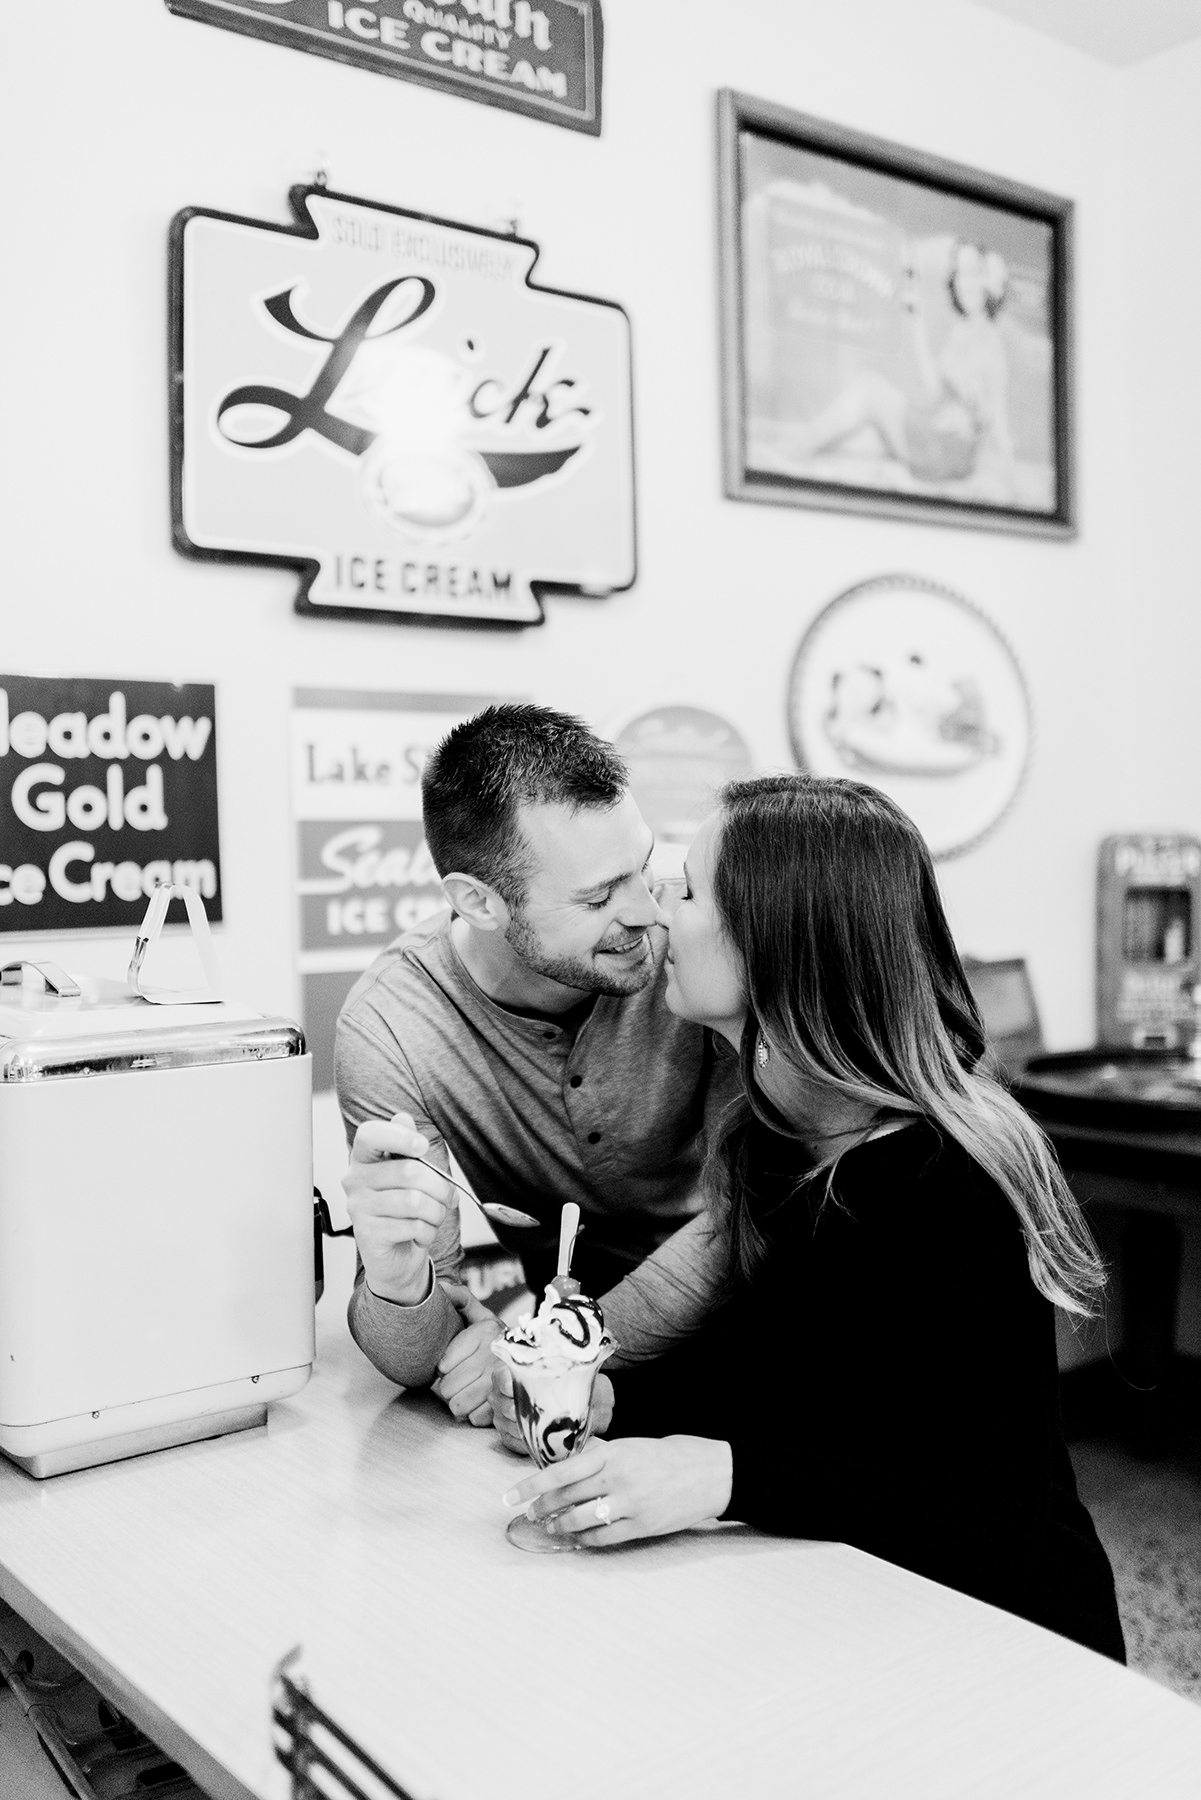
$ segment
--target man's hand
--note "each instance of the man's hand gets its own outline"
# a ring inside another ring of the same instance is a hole
[[[356,1131],[349,1169],[343,1184],[356,1243],[370,1290],[381,1298],[403,1305],[418,1305],[431,1291],[432,1275],[429,1251],[455,1193],[450,1183],[412,1158],[427,1155],[430,1146],[410,1115],[398,1112],[390,1121],[366,1120]]]
[[[493,1357],[495,1366],[492,1372],[491,1403],[491,1420],[505,1447],[520,1455],[529,1455],[516,1418],[511,1371]],[[594,1384],[592,1406],[592,1431],[599,1436],[611,1425],[614,1409],[614,1387],[607,1376],[599,1373]]]
[[[504,1329],[503,1322],[470,1295],[465,1287],[443,1281],[443,1286],[464,1318],[465,1328],[448,1345],[438,1364],[439,1376],[432,1384],[432,1391],[442,1399],[454,1416],[478,1427],[485,1427],[493,1422],[490,1389],[493,1365],[499,1367],[490,1347]]]

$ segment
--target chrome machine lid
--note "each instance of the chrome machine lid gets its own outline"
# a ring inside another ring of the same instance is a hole
[[[58,971],[50,965],[45,986],[0,984],[0,1082],[15,1082],[237,1062],[273,1060],[305,1054],[304,1034],[291,1019],[262,1016],[249,1008],[228,1002],[172,1005],[153,1004],[121,982],[79,978],[57,982]]]

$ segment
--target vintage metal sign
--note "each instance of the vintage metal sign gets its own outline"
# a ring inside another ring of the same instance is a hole
[[[0,933],[21,935],[116,927],[133,930],[157,886],[193,887],[203,897],[209,920],[222,919],[218,821],[214,688],[207,684],[0,675]]]
[[[371,5],[356,5],[350,0],[165,0],[170,11],[187,18],[453,92],[484,103],[526,113],[565,127],[599,136],[601,124],[603,28],[600,0],[454,0],[448,5],[419,0],[373,0]]]
[[[302,979],[304,1028],[314,1060],[314,1086],[319,1090],[333,1086],[334,1033],[339,1012],[355,980],[391,940],[446,907],[440,881],[426,845],[421,808],[421,775],[428,757],[448,731],[493,702],[496,696],[301,689],[295,691],[292,719],[292,798],[296,827],[298,930],[298,969]]]
[[[788,724],[798,766],[818,776],[851,777],[883,790],[912,817],[936,859],[950,858],[975,847],[996,827],[1014,803],[1024,781],[1031,753],[1032,715],[1024,677],[1010,647],[990,619],[964,597],[932,580],[904,574],[873,577],[835,597],[808,627],[794,661],[788,696]]]
[[[533,243],[305,186],[291,191],[298,229],[193,208],[178,214],[172,226],[173,500],[175,543],[186,555],[276,564],[303,572],[296,605],[301,612],[502,625],[540,623],[543,589],[601,595],[630,586],[635,570],[629,322],[615,303],[530,286],[538,249]]]

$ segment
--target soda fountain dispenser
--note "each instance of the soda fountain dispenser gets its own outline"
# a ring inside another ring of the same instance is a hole
[[[1195,1011],[1194,992],[1201,980],[1201,840],[1181,835],[1118,835],[1105,838],[1100,850],[1098,884],[1098,1043],[1103,1046],[1186,1051],[1194,1038]]]

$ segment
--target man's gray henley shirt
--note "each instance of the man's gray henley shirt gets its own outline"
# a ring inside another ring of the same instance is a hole
[[[430,1159],[445,1165],[448,1146],[480,1200],[502,1202],[539,1217],[539,1230],[496,1229],[506,1245],[523,1258],[529,1284],[537,1294],[554,1271],[561,1206],[575,1200],[584,1224],[572,1269],[588,1293],[605,1294],[698,1213],[705,1126],[736,1087],[736,1063],[704,1030],[669,1013],[664,1001],[666,932],[654,928],[655,976],[640,992],[618,997],[599,995],[582,1012],[558,1019],[515,1014],[490,1000],[468,974],[451,939],[449,910],[395,940],[355,984],[340,1015],[335,1080],[349,1139],[362,1121],[407,1111],[431,1143]],[[436,1280],[426,1301],[403,1307],[374,1295],[359,1274],[350,1308],[351,1333],[376,1366],[403,1385],[425,1385],[462,1320],[440,1282],[463,1280],[457,1207],[450,1207],[431,1252]],[[676,1321],[704,1310],[714,1288],[712,1235],[701,1217],[637,1279],[627,1284],[610,1322],[636,1356],[650,1351],[660,1314]]]

